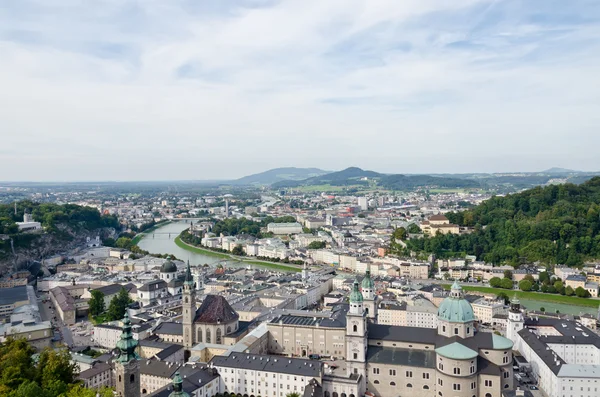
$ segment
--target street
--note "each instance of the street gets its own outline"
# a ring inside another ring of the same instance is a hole
[[[54,332],[58,331],[60,334],[62,342],[63,343],[68,346],[73,346],[73,337],[70,328],[62,323],[60,316],[57,315],[55,308],[53,304],[50,300],[43,302],[47,295],[41,295],[43,300],[39,301],[40,314],[43,321],[51,321]]]

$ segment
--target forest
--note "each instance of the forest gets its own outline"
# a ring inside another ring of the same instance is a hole
[[[580,185],[567,184],[538,187],[514,194],[494,197],[473,208],[464,211],[447,213],[450,222],[472,228],[472,233],[456,235],[451,234],[407,240],[407,250],[428,253],[434,253],[439,257],[463,256],[465,254],[476,255],[477,259],[496,264],[506,263],[516,266],[522,263],[538,261],[545,264],[564,264],[570,266],[578,266],[588,260],[600,258],[600,177],[595,177]]]

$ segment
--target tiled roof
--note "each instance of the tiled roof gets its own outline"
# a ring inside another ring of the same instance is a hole
[[[199,309],[197,310],[194,322],[197,323],[213,324],[222,323],[229,323],[239,319],[239,315],[234,310],[223,296],[217,295],[207,295]]]

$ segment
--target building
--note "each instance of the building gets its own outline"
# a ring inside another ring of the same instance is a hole
[[[586,276],[585,276],[578,274],[571,274],[566,278],[565,282],[565,286],[569,286],[575,290],[579,287],[585,288],[585,285],[587,280]]]
[[[112,373],[112,369],[111,364],[100,362],[94,364],[91,368],[81,371],[78,377],[83,383],[84,387],[92,389],[99,389],[105,387],[112,387],[113,383]]]
[[[297,234],[302,233],[303,229],[301,224],[297,222],[293,222],[289,223],[269,223],[267,226],[267,231],[272,233],[276,235],[282,235]]]
[[[408,395],[415,396],[501,397],[503,391],[513,389],[512,352],[513,343],[506,338],[490,333],[477,332],[475,326],[475,315],[469,302],[465,300],[462,288],[456,283],[452,286],[450,294],[441,304],[437,312],[437,329],[375,324],[369,321],[363,295],[359,288],[359,283],[355,282],[351,291],[349,306],[339,305],[332,310],[330,317],[310,315],[282,314],[269,322],[269,352],[279,354],[308,355],[312,354],[333,355],[343,361],[345,374],[324,374],[322,384],[324,396],[331,397],[335,391],[339,395],[342,385],[348,388],[352,380],[356,381],[355,395],[363,395],[366,391],[370,395],[388,397]],[[341,357],[336,351],[344,351]]]
[[[437,214],[430,217],[427,221],[423,221],[420,226],[421,229],[424,234],[433,236],[438,233],[447,234],[460,234],[460,229],[459,225],[451,224],[448,218],[441,214]]]
[[[17,225],[20,232],[31,232],[35,231],[42,230],[42,227],[40,222],[35,222],[32,217],[31,214],[25,213],[24,214],[24,218],[23,222],[16,222]]]
[[[12,315],[14,310],[19,307],[25,305],[29,304],[29,298],[27,290],[27,286],[18,286],[11,288],[4,288],[0,289],[0,320],[8,318]]]
[[[131,330],[131,324],[127,310],[123,322],[123,330],[121,338],[117,344],[119,355],[115,361],[115,384],[116,396],[121,397],[139,397],[141,393],[140,386],[140,373],[139,356],[135,353],[137,346],[137,342],[133,337]]]
[[[488,324],[492,324],[494,320],[493,319],[494,316],[503,315],[508,313],[508,308],[505,306],[504,301],[500,300],[486,298],[482,298],[472,303],[472,306],[475,317],[480,323]]]
[[[358,197],[358,206],[359,206],[361,211],[367,211],[368,209],[368,198],[366,197]]]
[[[509,315],[509,321],[507,329],[507,335],[514,343],[515,347],[529,364],[532,370],[531,375],[537,381],[540,388],[548,397],[560,397],[567,396],[588,397],[597,396],[600,392],[600,337],[579,322],[558,318],[552,318],[524,317],[518,300],[512,300]]]

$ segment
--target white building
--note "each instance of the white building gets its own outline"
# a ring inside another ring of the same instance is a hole
[[[578,322],[556,318],[524,318],[518,301],[513,301],[510,308],[507,330],[507,337],[514,341],[514,346],[530,364],[532,369],[532,375],[538,382],[538,386],[550,397],[591,397],[598,396],[600,392],[600,337]]]
[[[303,229],[301,224],[297,222],[290,223],[269,223],[267,226],[267,231],[272,233],[276,235],[280,235],[297,234],[302,233]]]
[[[482,298],[471,304],[476,318],[479,322],[488,324],[492,324],[494,316],[499,315],[503,315],[508,313],[508,309],[502,300],[498,300],[485,298]]]

